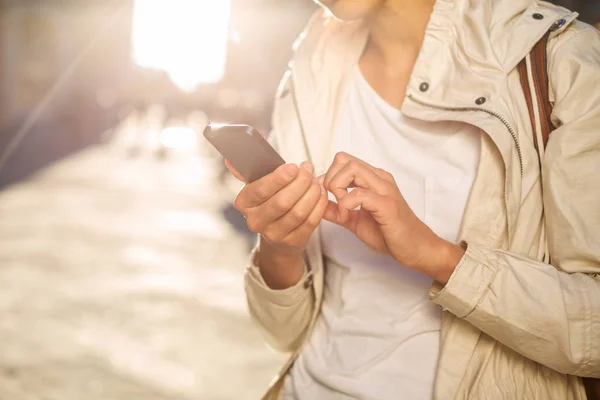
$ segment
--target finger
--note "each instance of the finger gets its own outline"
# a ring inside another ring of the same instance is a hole
[[[258,180],[245,186],[240,192],[236,199],[236,208],[241,211],[257,207],[266,202],[297,178],[299,171],[298,167],[294,164],[286,164],[279,167],[273,172]]]
[[[291,210],[269,226],[269,231],[275,235],[284,238],[297,228],[305,223],[317,205],[321,197],[321,186],[317,183],[313,183],[309,189],[294,206]]]
[[[326,174],[320,177],[326,189],[330,190],[331,179],[350,162],[359,164],[370,170],[373,170],[376,175],[385,180],[395,185],[394,179],[392,175],[383,169],[373,167],[373,166],[366,162],[345,152],[338,152],[334,158],[333,162]],[[347,188],[351,188],[355,187],[354,183],[349,183]],[[343,197],[344,193],[338,190],[338,196]],[[347,189],[343,191],[347,194]]]
[[[305,221],[305,222],[290,233],[290,237],[296,237],[305,238],[310,236],[315,230],[323,219],[326,210],[329,202],[326,190],[320,185],[320,195],[317,203],[314,207],[308,218]]]
[[[344,152],[338,152],[335,156],[333,161],[326,173],[322,178],[324,187],[329,191],[329,184],[331,180],[353,157],[348,154]]]
[[[366,162],[356,157],[344,152],[338,152],[334,158],[333,162],[326,174],[323,177],[323,181],[326,189],[333,176],[349,162],[353,161],[361,164],[370,169],[373,169],[375,173],[384,179],[389,180],[390,178],[393,180],[393,176],[383,169],[377,168]]]
[[[364,164],[360,163],[355,160],[351,160],[332,178],[329,185],[329,189],[335,196],[339,204],[343,199],[349,195],[347,189],[353,185],[357,187],[354,191],[360,188],[368,190],[381,195],[387,195],[389,192],[389,183],[376,174],[373,168]],[[344,221],[347,219],[348,213],[344,208],[340,206],[340,220]]]
[[[340,170],[344,168],[351,159],[356,158],[344,152],[338,152],[335,156],[333,161],[326,173],[322,178],[323,185],[327,191],[331,191],[330,183],[333,178]],[[336,198],[340,197],[341,198],[344,194],[338,192],[337,194],[332,192]],[[346,193],[348,191],[343,191]]]
[[[324,214],[323,218],[328,221],[344,226],[341,220],[341,217],[340,208],[338,204],[329,200],[326,208]]]
[[[252,213],[256,215],[265,227],[278,219],[291,210],[310,188],[313,182],[313,172],[314,168],[310,162],[304,162],[299,169],[298,174],[294,180],[261,205],[255,208]]]
[[[383,179],[391,183],[396,184],[392,174],[380,168],[377,168],[366,162],[356,157],[344,152],[337,153],[331,166],[327,174],[323,176],[323,181],[327,180],[327,183],[329,183],[330,179],[347,163],[351,161],[355,161],[360,163],[368,167],[373,169],[375,173]]]
[[[351,160],[331,178],[328,189],[334,194],[339,201],[348,194],[347,189],[353,187],[362,188],[367,189],[381,195],[386,195],[389,191],[389,186],[388,182],[375,173],[374,169],[354,160]]]
[[[378,194],[363,188],[355,189],[341,200],[338,204],[339,210],[344,210],[348,213],[360,207],[363,210],[370,212],[373,217],[380,223],[384,223],[387,215],[390,215],[391,208],[389,198]],[[346,223],[348,219],[341,219],[341,223]]]
[[[347,229],[352,232],[356,231],[357,224],[360,218],[362,213],[370,213],[363,209],[349,211],[347,215],[344,220],[341,220],[340,213],[340,208],[337,203],[330,202],[324,214],[323,219],[329,221]]]
[[[242,182],[244,183],[248,183],[247,182],[243,176],[230,164],[228,160],[225,160],[225,164],[230,173],[237,179]]]
[[[345,220],[341,221],[340,216],[339,207],[337,203],[330,202],[328,205],[323,217],[326,220],[336,224],[349,230],[354,233],[361,213],[370,213],[364,209],[354,210],[349,212]]]

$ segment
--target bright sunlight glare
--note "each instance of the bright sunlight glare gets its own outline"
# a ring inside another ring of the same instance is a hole
[[[230,0],[135,0],[132,40],[133,40],[133,60],[140,66],[148,68],[165,70],[176,85],[183,90],[191,91],[201,84],[217,83],[223,77],[227,52],[228,30],[230,15]]]

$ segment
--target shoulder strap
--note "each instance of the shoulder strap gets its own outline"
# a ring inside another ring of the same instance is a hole
[[[549,139],[550,135],[555,128],[551,120],[552,106],[549,99],[549,86],[547,66],[547,45],[550,33],[548,31],[534,47],[527,57],[520,62],[518,66],[518,71],[520,76],[520,80],[527,103],[534,136],[534,143],[537,150],[542,154]]]
[[[526,100],[533,132],[535,146],[541,159],[551,133],[555,128],[551,120],[552,106],[549,100],[548,75],[547,68],[547,44],[550,33],[549,31],[534,47],[527,57],[518,64],[518,71],[520,76],[520,80]],[[588,399],[593,400],[600,400],[600,379],[584,378],[583,381]],[[542,143],[541,148],[537,143]]]

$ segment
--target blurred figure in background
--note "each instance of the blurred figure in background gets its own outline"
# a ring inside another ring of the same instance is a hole
[[[600,33],[566,9],[535,1],[399,0],[325,0],[302,36],[291,69],[281,85],[275,111],[272,141],[288,163],[268,176],[245,186],[236,199],[236,207],[246,216],[249,227],[261,236],[245,279],[251,315],[273,347],[293,354],[265,398],[295,400],[355,398],[390,399],[584,399],[587,393],[581,377],[600,378],[600,304],[600,187],[597,183],[600,160]],[[546,53],[549,83],[526,71],[538,62],[545,74]],[[549,87],[553,110],[550,116],[543,97],[544,87]],[[527,56],[539,42],[541,55]],[[588,395],[592,396],[594,381],[589,380]],[[546,135],[555,128],[546,146]]]

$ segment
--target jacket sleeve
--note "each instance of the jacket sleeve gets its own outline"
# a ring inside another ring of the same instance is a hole
[[[268,288],[257,266],[251,265],[247,270],[245,278],[245,284],[248,306],[252,320],[257,324],[266,340],[272,347],[279,351],[286,352],[294,351],[299,347],[310,322],[315,301],[311,283],[311,275],[306,273],[297,285],[284,290],[275,290]]]
[[[315,304],[315,298],[312,286],[312,272],[306,272],[298,284],[285,290],[273,290],[267,286],[255,261],[258,250],[258,246],[251,254],[251,264],[247,269],[245,277],[245,287],[250,315],[253,321],[259,328],[268,343],[277,350],[284,352],[293,352],[300,346],[311,320]],[[269,142],[283,157],[287,158],[283,148],[280,129],[282,125],[279,120],[290,117],[282,115],[282,98],[289,95],[290,87],[289,83],[290,75],[286,73],[278,89],[273,112],[273,129],[269,137]]]
[[[549,72],[555,99],[553,118],[559,128],[552,133],[542,164],[543,193],[549,248],[553,266],[517,254],[470,245],[447,285],[431,289],[433,301],[524,356],[564,374],[600,378],[600,34],[591,27],[577,31],[557,46],[552,54]]]

